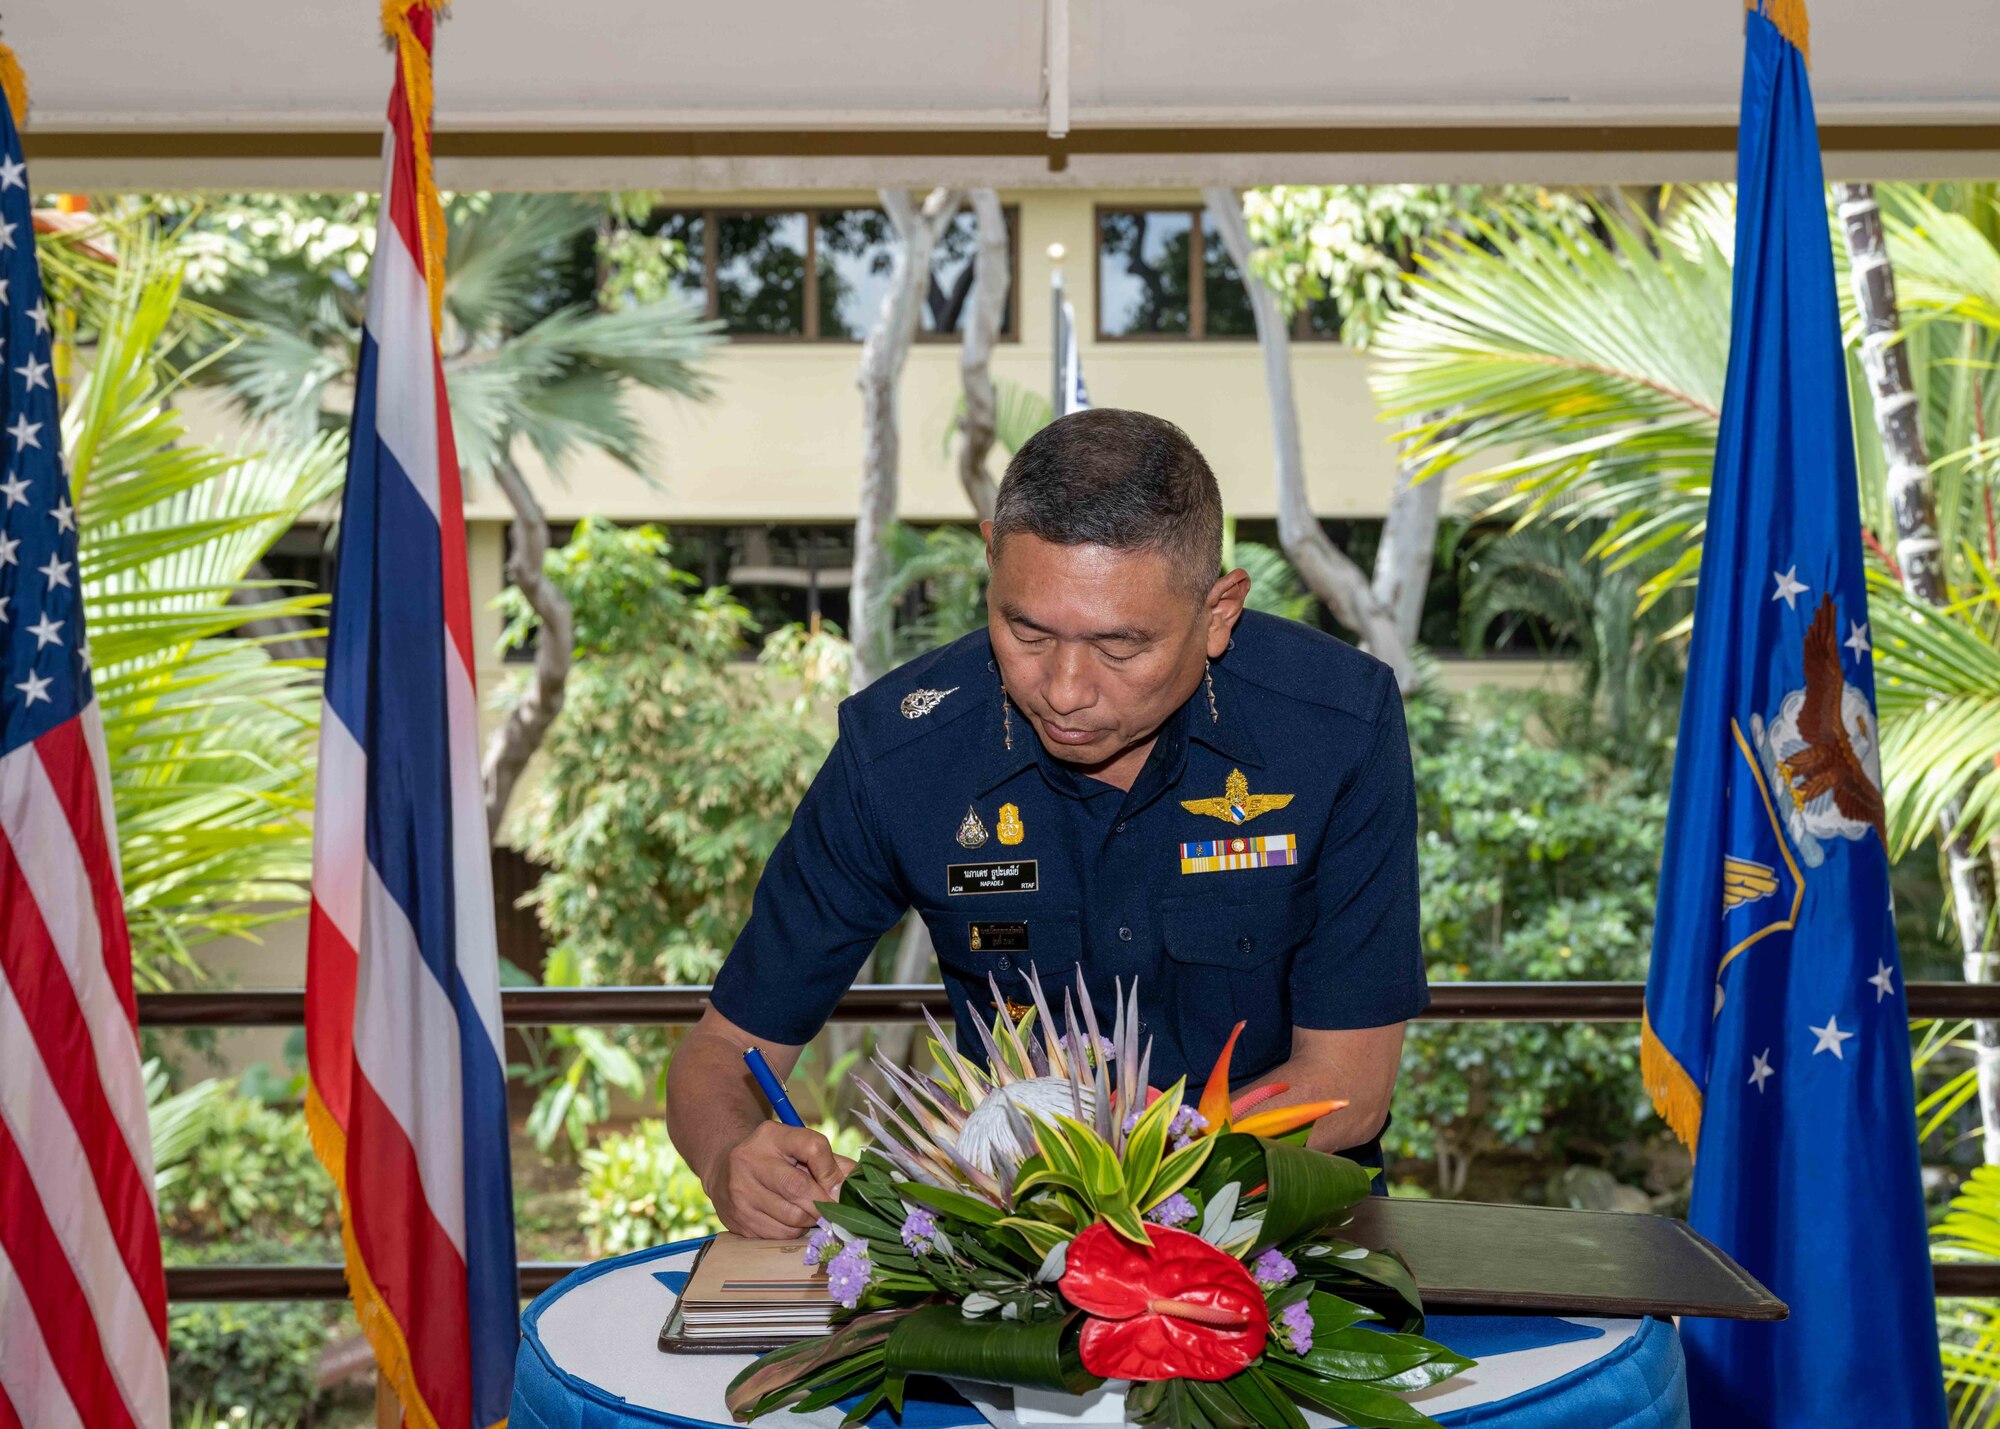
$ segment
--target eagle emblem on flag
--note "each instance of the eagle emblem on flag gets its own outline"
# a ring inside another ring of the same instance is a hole
[[[1751,715],[1751,732],[1771,787],[1780,799],[1787,832],[1807,867],[1819,867],[1825,859],[1824,842],[1839,838],[1859,840],[1872,829],[1886,843],[1876,718],[1867,695],[1846,677],[1841,664],[1834,601],[1824,596],[1804,639],[1804,689],[1788,692],[1768,726],[1759,715]]]
[[[1240,825],[1264,813],[1287,807],[1295,796],[1291,794],[1251,794],[1246,776],[1239,769],[1232,769],[1225,782],[1223,797],[1182,801],[1182,807],[1190,813],[1217,818]]]

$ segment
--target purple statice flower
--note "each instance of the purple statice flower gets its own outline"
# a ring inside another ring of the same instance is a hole
[[[842,1307],[854,1309],[859,1298],[870,1282],[872,1272],[866,1242],[857,1241],[846,1244],[828,1264],[828,1292]]]
[[[1125,1117],[1122,1124],[1122,1128],[1128,1135],[1134,1131],[1144,1109],[1134,1110]]]
[[[1279,1319],[1286,1342],[1294,1354],[1303,1355],[1309,1353],[1313,1346],[1314,1323],[1307,1302],[1302,1300],[1286,1307],[1280,1314]]]
[[[927,1209],[915,1208],[909,1210],[901,1229],[901,1239],[905,1246],[915,1254],[922,1255],[932,1249],[932,1237],[937,1234],[938,1227],[934,1214]]]
[[[1146,1213],[1145,1219],[1159,1225],[1167,1227],[1178,1227],[1194,1219],[1197,1213],[1194,1204],[1183,1194],[1175,1193]]]
[[[1293,1262],[1276,1249],[1268,1249],[1259,1256],[1251,1268],[1253,1278],[1260,1287],[1267,1291],[1279,1288],[1296,1277],[1297,1269]]]
[[[827,1260],[829,1251],[839,1240],[830,1223],[822,1216],[808,1236],[803,1258],[804,1265],[809,1268],[819,1266]]]
[[[1173,1150],[1185,1149],[1195,1138],[1196,1133],[1208,1130],[1210,1125],[1208,1119],[1193,1105],[1183,1104],[1172,1118],[1168,1129]]]

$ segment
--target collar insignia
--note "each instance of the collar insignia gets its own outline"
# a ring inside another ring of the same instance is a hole
[[[1240,769],[1232,769],[1226,780],[1223,798],[1216,798],[1181,801],[1182,807],[1190,813],[1212,817],[1240,825],[1264,813],[1286,807],[1296,796],[1289,794],[1251,794],[1246,778]]]
[[[904,718],[914,720],[933,712],[945,698],[956,691],[960,687],[953,687],[947,690],[921,689],[912,691],[903,698],[900,704],[900,711]]]

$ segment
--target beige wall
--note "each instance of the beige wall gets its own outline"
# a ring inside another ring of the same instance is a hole
[[[862,437],[855,342],[764,342],[727,343],[712,364],[717,396],[704,405],[644,393],[635,399],[661,451],[652,484],[599,454],[577,458],[557,478],[529,460],[530,475],[556,521],[588,515],[695,522],[851,520],[855,511]],[[1194,194],[1036,191],[1001,195],[1020,210],[1019,340],[999,344],[995,375],[1046,393],[1050,369],[1050,244],[1065,246],[1064,277],[1078,312],[1085,377],[1096,405],[1135,407],[1170,417],[1187,429],[1215,467],[1230,511],[1249,518],[1274,516],[1269,415],[1258,349],[1254,341],[1095,341],[1095,204],[1120,201],[1166,204],[1198,201]],[[1363,356],[1333,343],[1300,343],[1293,350],[1309,488],[1321,516],[1380,516],[1395,476],[1388,428],[1375,418]],[[901,390],[902,516],[916,520],[963,519],[970,514],[944,441],[961,391],[956,343],[921,343],[911,353]],[[826,207],[873,204],[874,194],[749,193],[690,197],[690,204]],[[475,519],[503,519],[507,511],[497,490],[469,492],[467,513]]]

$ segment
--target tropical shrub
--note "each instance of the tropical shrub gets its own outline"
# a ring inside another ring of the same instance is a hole
[[[755,626],[724,588],[697,592],[693,578],[672,568],[661,532],[586,521],[566,547],[548,556],[547,571],[576,610],[576,660],[564,708],[544,747],[546,771],[532,797],[522,802],[510,828],[526,854],[549,869],[530,896],[553,943],[574,958],[579,982],[699,983],[710,979],[744,922],[764,863],[832,743],[831,700],[846,687],[845,646],[836,637],[784,630],[770,637],[755,663],[745,663]],[[537,624],[524,600],[511,591],[503,597],[508,643],[525,640]]]
[[[168,1323],[169,1379],[177,1423],[189,1419],[198,1407],[234,1428],[255,1411],[259,1424],[270,1426],[310,1423],[329,1397],[316,1384],[317,1363],[340,1316],[339,1307],[322,1303],[181,1303],[170,1306]],[[181,1247],[169,1259],[169,1264],[225,1263],[273,1258],[280,1248],[254,1241],[222,1242],[196,1250]],[[247,1414],[231,1419],[229,1411],[242,1406]]]
[[[1450,721],[1436,705],[1419,701],[1411,709],[1419,808],[1424,947],[1430,980],[1644,980],[1650,938],[1657,856],[1664,828],[1665,800],[1632,772],[1578,753],[1536,742],[1518,711]],[[1459,1195],[1476,1158],[1503,1149],[1541,1154],[1597,1156],[1643,1132],[1651,1118],[1637,1073],[1637,1028],[1619,1023],[1418,1023],[1411,1027],[1389,1143],[1401,1155],[1434,1160],[1440,1192]]]
[[[328,1250],[338,1235],[337,1202],[333,1185],[314,1156],[302,1116],[296,1106],[273,1106],[251,1097],[227,1094],[205,1096],[191,1119],[193,1126],[174,1168],[176,1174],[160,1191],[161,1228],[170,1239],[227,1243],[243,1237],[293,1247],[289,1259],[310,1259]]]

